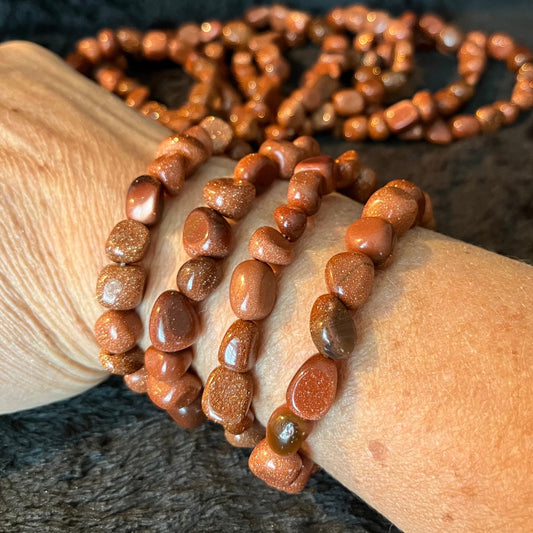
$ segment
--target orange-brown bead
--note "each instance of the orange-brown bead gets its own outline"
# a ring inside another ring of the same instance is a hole
[[[147,382],[147,393],[154,404],[164,410],[177,409],[189,405],[198,398],[202,388],[202,384],[199,378],[194,374],[187,372],[182,376],[171,384],[164,381],[159,381],[148,373]]]
[[[150,163],[147,171],[149,175],[155,177],[163,184],[166,191],[171,195],[176,195],[180,193],[182,189],[187,176],[188,162],[184,155],[178,153],[170,154],[160,156]]]
[[[118,354],[126,352],[133,348],[142,330],[142,324],[138,314],[134,311],[121,311],[109,310],[102,314],[95,323],[94,331],[96,340],[101,347],[111,354]]]
[[[198,257],[191,259],[182,265],[179,270],[177,276],[177,285],[180,291],[191,300],[196,301],[201,301],[208,297],[219,284],[222,279],[222,271],[218,261],[209,257]]]
[[[249,182],[255,186],[258,193],[262,192],[267,188],[278,178],[279,174],[277,163],[265,155],[257,153],[252,153],[243,157],[237,164],[234,170],[234,179]]]
[[[144,352],[137,346],[124,353],[116,354],[109,354],[105,349],[100,350],[99,356],[99,360],[101,364],[109,373],[122,376],[134,373],[140,369],[143,365],[144,357]]]
[[[390,256],[394,248],[396,241],[396,237],[392,225],[388,222],[380,218],[368,217],[364,217],[353,222],[349,227],[346,233],[346,246],[349,251],[365,253],[371,259],[376,266],[383,264]]]
[[[158,380],[173,383],[183,376],[189,368],[193,357],[192,349],[187,349],[177,352],[164,352],[151,346],[146,350],[144,363],[148,374]]]
[[[245,216],[249,212],[256,194],[255,186],[247,180],[236,180],[224,177],[210,180],[203,188],[203,198],[207,205],[229,219],[239,219]]]
[[[204,207],[200,207],[193,210],[187,217],[184,224],[183,235],[183,245],[187,253],[192,257],[199,256],[207,256],[217,258],[222,258],[227,256],[231,250],[232,240],[231,228],[228,222],[216,211],[210,208]]]
[[[239,319],[232,324],[225,333],[218,352],[218,360],[221,365],[230,370],[237,372],[246,372],[252,369],[255,364],[259,342],[259,326],[254,322]]]
[[[274,210],[273,215],[280,232],[288,240],[292,242],[300,238],[305,230],[307,222],[307,214],[299,208],[286,205],[280,205]]]
[[[319,209],[321,202],[321,197],[320,193],[323,180],[322,175],[317,171],[310,170],[306,171],[301,171],[297,173],[290,179],[287,197],[288,206],[300,208],[308,217],[314,215]]]
[[[293,260],[293,245],[277,230],[269,226],[262,226],[255,231],[250,238],[249,245],[249,250],[250,254],[253,258],[263,262],[278,265],[289,265]]]
[[[115,226],[108,237],[105,247],[105,252],[109,259],[117,263],[134,263],[140,261],[145,255],[148,250],[150,242],[150,232],[147,227],[143,224],[134,220],[123,220]]]
[[[201,398],[199,395],[192,403],[178,408],[179,403],[167,409],[167,412],[176,423],[181,427],[185,429],[193,429],[202,425],[206,420],[205,414],[203,413],[201,405]]]
[[[97,280],[96,295],[98,303],[104,307],[115,310],[127,310],[134,309],[140,302],[143,295],[146,277],[146,272],[143,267],[136,265],[121,265],[111,264],[105,266],[101,271]]]

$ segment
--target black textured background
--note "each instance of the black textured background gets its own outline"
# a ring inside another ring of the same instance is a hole
[[[325,473],[316,474],[301,495],[288,497],[267,488],[247,471],[247,451],[230,448],[219,428],[209,424],[190,432],[182,431],[146,399],[127,390],[119,379],[112,378],[95,389],[69,401],[0,418],[0,532],[100,531],[301,532],[392,532],[398,530]],[[529,263],[533,262],[533,116],[525,113],[516,124],[492,136],[477,137],[445,147],[393,141],[382,144],[364,143],[356,146],[364,162],[375,168],[383,180],[404,177],[422,185],[433,197],[440,232]],[[103,26],[131,25],[142,28],[172,26],[190,20],[236,17],[254,1],[133,1],[15,0],[0,2],[0,40],[27,39],[40,43],[59,53],[68,52],[78,38],[94,33]],[[533,48],[533,17],[531,1],[396,1],[369,3],[398,13],[404,8],[435,11],[458,23],[465,30],[506,31]],[[511,94],[512,78],[502,65],[492,64],[468,110]],[[435,90],[453,78],[456,60],[428,55],[420,56],[417,76],[422,85]],[[289,4],[322,13],[329,1],[301,0]],[[321,139],[325,151],[335,156],[349,145],[325,137]],[[149,76],[161,88],[161,80],[178,83],[175,72]]]

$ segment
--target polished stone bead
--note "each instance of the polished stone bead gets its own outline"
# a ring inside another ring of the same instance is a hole
[[[289,409],[301,418],[315,421],[321,419],[329,410],[335,399],[337,388],[338,374],[336,362],[320,354],[316,354],[308,359],[296,372],[287,389],[286,396],[286,402]]]
[[[459,115],[452,118],[450,122],[450,126],[452,135],[457,139],[465,138],[474,136],[479,134],[481,128],[478,120],[474,116],[468,115]]]
[[[181,407],[174,405],[167,409],[167,412],[176,423],[181,427],[185,429],[193,429],[202,425],[206,420],[205,414],[203,413],[201,405],[201,395],[191,403]]]
[[[254,448],[259,442],[265,438],[265,429],[259,422],[255,421],[250,427],[240,434],[233,434],[225,430],[225,439],[234,447],[249,448]]]
[[[239,319],[232,324],[226,332],[220,345],[218,353],[218,360],[221,365],[228,369],[238,372],[246,372],[252,369],[255,364],[259,342],[259,327],[255,322],[242,320]]]
[[[357,115],[346,120],[343,125],[343,135],[346,140],[351,141],[357,142],[365,140],[368,134],[368,118],[363,115]]]
[[[160,180],[148,175],[144,175],[136,178],[131,184],[128,190],[126,200],[126,216],[130,219],[135,220],[147,226],[157,224],[160,220],[162,215],[164,203],[163,202],[163,187]]]
[[[337,254],[330,258],[326,266],[325,273],[326,284],[330,292],[334,294],[343,302],[345,306],[352,310],[356,309],[365,303],[371,293],[374,276],[374,265],[372,261],[368,256],[361,252],[349,252],[351,251]]]
[[[304,211],[307,216],[311,216],[317,213],[321,204],[321,192],[323,179],[321,174],[315,170],[306,170],[294,174],[290,180],[287,196],[287,202],[289,206],[298,208]]]
[[[251,153],[243,157],[237,164],[234,170],[234,178],[237,180],[248,181],[256,187],[258,194],[266,190],[279,176],[279,169],[277,163],[265,155],[257,153]]]
[[[186,175],[189,176],[202,164],[209,158],[209,152],[202,142],[195,138],[184,134],[177,134],[166,138],[161,142],[156,151],[156,158],[172,154],[179,154],[185,157],[186,165]]]
[[[202,384],[199,378],[194,374],[187,372],[182,376],[171,384],[157,379],[148,373],[147,384],[147,393],[154,404],[164,410],[175,409],[189,405],[198,398],[202,389]]]
[[[480,125],[482,133],[491,133],[495,132],[500,129],[504,122],[504,118],[502,113],[498,109],[491,105],[481,107],[477,110],[475,115]]]
[[[231,225],[216,211],[207,207],[199,207],[190,212],[185,221],[184,226],[182,239],[184,248],[189,255],[193,257],[198,256],[206,256],[216,258],[222,258],[227,256],[231,250],[232,240]]]
[[[353,89],[344,89],[337,92],[333,95],[333,105],[337,114],[340,116],[347,117],[357,115],[364,111],[365,103],[364,99],[360,93]]]
[[[231,432],[241,433],[234,430],[238,426],[246,419],[253,396],[253,380],[250,373],[238,373],[221,366],[213,370],[207,380],[202,398],[202,407],[205,414],[209,419],[222,425]]]
[[[416,108],[420,117],[423,122],[430,122],[434,120],[437,113],[437,109],[435,101],[430,91],[426,90],[422,90],[414,94],[412,101],[413,104]]]
[[[388,125],[392,132],[397,133],[408,128],[418,121],[420,117],[417,109],[411,100],[402,100],[389,107],[384,113],[384,117]]]
[[[201,127],[206,131],[211,139],[213,147],[213,154],[218,155],[223,154],[229,146],[234,137],[233,131],[230,125],[225,121],[217,117],[209,116],[202,120],[199,125]]]
[[[249,211],[255,198],[256,190],[254,185],[248,181],[235,179],[226,177],[211,179],[203,188],[203,198],[207,205],[218,212],[225,217],[238,220],[245,216]]]
[[[320,173],[323,179],[319,192],[321,194],[329,194],[335,190],[338,179],[338,169],[334,159],[326,155],[322,155],[318,156],[315,156],[304,159],[297,164],[294,170],[295,174],[302,171],[315,171]]]
[[[377,266],[383,264],[390,256],[394,248],[397,239],[391,224],[383,219],[375,217],[366,217],[357,220],[350,225],[346,232],[346,246],[349,251],[365,253],[373,262]]]
[[[160,381],[172,383],[182,377],[189,368],[193,358],[193,353],[190,348],[177,352],[164,352],[151,346],[145,351],[145,367],[149,375]]]
[[[384,186],[389,187],[396,187],[406,192],[412,196],[416,200],[418,207],[417,224],[419,223],[423,215],[425,208],[425,196],[422,190],[418,186],[411,182],[407,180],[403,179],[397,179],[389,182]]]
[[[305,420],[294,413],[285,405],[276,409],[272,414],[268,422],[266,429],[266,437],[270,447],[274,452],[280,455],[284,455],[291,454],[298,451],[304,441],[310,433],[312,428],[312,422]]]
[[[143,366],[136,371],[130,374],[124,375],[124,381],[128,388],[134,392],[142,394],[146,393],[147,387],[147,372],[144,366]]]
[[[435,121],[430,124],[428,124],[425,130],[425,136],[426,140],[435,144],[445,145],[450,143],[453,139],[450,127],[447,123],[440,119],[436,119]]]
[[[143,366],[144,358],[144,352],[137,346],[124,353],[118,354],[111,354],[104,350],[100,350],[99,357],[100,363],[109,373],[122,376],[131,374],[137,371]]]
[[[152,344],[157,349],[166,352],[176,352],[189,347],[196,341],[200,331],[200,325],[198,316],[196,310],[186,296],[177,291],[171,290],[167,290],[162,293],[154,303],[150,317],[149,326],[149,333]]]
[[[497,101],[492,105],[502,113],[504,125],[508,125],[514,123],[517,119],[519,115],[520,111],[519,107],[511,102],[505,101]],[[532,70],[533,73],[533,67]]]
[[[143,224],[134,220],[123,220],[115,225],[106,242],[105,251],[109,259],[117,263],[134,263],[143,259],[149,247],[150,241],[150,230]]]
[[[274,210],[273,215],[280,232],[286,239],[292,242],[295,241],[301,237],[305,230],[307,222],[307,217],[304,211],[296,207],[292,207],[287,205],[280,205]]]
[[[147,170],[148,174],[158,179],[163,185],[168,194],[175,196],[181,192],[187,175],[188,164],[185,156],[179,153],[170,153],[160,156],[151,162]]]
[[[283,141],[267,140],[260,146],[259,153],[272,159],[278,165],[280,178],[286,180],[290,179],[294,172],[294,169],[297,163],[304,158],[304,151],[296,146],[292,143],[287,141]]]
[[[371,139],[378,141],[383,141],[387,139],[390,135],[390,130],[386,120],[385,115],[383,111],[378,111],[370,115],[368,119],[368,134]]]
[[[338,168],[336,188],[343,188],[349,186],[357,180],[361,171],[361,163],[358,155],[355,150],[350,150],[340,155],[335,161]]]
[[[289,265],[293,260],[293,247],[292,243],[285,239],[279,231],[269,226],[262,226],[255,231],[250,238],[249,245],[249,251],[251,256],[257,260],[275,265]]]
[[[201,301],[208,297],[220,283],[222,279],[222,270],[219,261],[208,257],[198,257],[189,260],[180,267],[177,276],[177,283],[178,289],[190,299],[194,301]]]
[[[103,349],[112,354],[117,354],[126,352],[134,347],[142,330],[142,325],[139,315],[134,311],[121,311],[109,310],[102,314],[95,323],[94,331],[97,342]]]
[[[312,339],[319,352],[332,359],[346,359],[351,355],[355,347],[356,337],[356,332],[353,320],[348,310],[340,300],[335,296],[330,294],[324,294],[316,299],[313,305],[310,317],[310,330]]]
[[[318,142],[312,137],[308,135],[303,135],[294,139],[293,144],[297,147],[301,149],[303,153],[303,157],[306,158],[320,155],[320,146]]]
[[[143,295],[146,277],[146,273],[143,267],[136,265],[129,265],[125,266],[113,264],[105,266],[101,271],[97,280],[96,295],[98,303],[104,307],[116,310],[127,310],[134,309],[140,302]]]
[[[270,314],[275,304],[277,293],[277,283],[274,273],[270,267],[266,264],[256,260],[249,260],[240,263],[234,270],[230,284],[230,304],[236,316],[244,320],[261,320]]]

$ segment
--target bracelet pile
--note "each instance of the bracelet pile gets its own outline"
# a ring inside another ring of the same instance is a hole
[[[302,490],[315,466],[301,449],[315,422],[323,418],[335,401],[339,364],[353,353],[357,342],[353,314],[370,296],[375,270],[389,266],[397,239],[414,225],[435,229],[430,197],[409,181],[395,180],[378,190],[376,172],[362,164],[352,149],[335,158],[322,154],[311,133],[329,130],[349,140],[385,140],[393,133],[403,140],[425,139],[442,144],[483,132],[492,132],[516,119],[521,110],[533,107],[533,54],[504,34],[463,33],[431,13],[418,18],[410,11],[397,18],[357,5],[332,10],[324,19],[278,5],[249,9],[243,21],[188,23],[175,30],[152,30],[143,34],[133,29],[102,30],[96,38],[83,39],[67,60],[80,71],[94,76],[102,86],[125,99],[126,104],[175,131],[159,146],[146,174],[133,179],[126,196],[126,218],[115,225],[106,242],[106,254],[112,262],[99,272],[96,299],[106,310],[94,325],[102,365],[111,373],[122,375],[129,389],[147,395],[182,427],[195,428],[208,418],[224,426],[226,438],[234,445],[254,448],[249,463],[252,471],[271,486],[292,494]],[[324,267],[328,293],[317,298],[310,311],[309,333],[317,349],[289,381],[285,403],[273,412],[265,430],[255,421],[252,404],[254,390],[253,369],[259,353],[262,321],[268,318],[276,304],[278,274],[294,261],[294,243],[304,234],[308,219],[319,211],[322,197],[337,190],[365,204],[362,216],[346,230],[346,252],[333,256]],[[183,246],[190,259],[179,268],[175,289],[164,290],[154,302],[148,322],[151,345],[144,353],[136,344],[144,325],[135,310],[142,300],[147,274],[141,263],[150,245],[150,229],[161,221],[166,197],[180,195],[186,182],[213,155],[227,155],[238,160],[232,176],[212,178],[203,188],[204,205],[195,207],[184,220]],[[231,276],[229,300],[236,318],[222,338],[218,352],[219,365],[211,372],[202,394],[202,382],[191,369],[194,345],[201,331],[200,305],[218,286],[222,277],[221,263],[232,251],[232,226],[248,214],[256,197],[266,191],[276,179],[288,180],[287,201],[272,212],[276,227],[259,226],[249,240],[250,258],[236,266]],[[181,65],[195,81],[186,103],[174,111],[149,98],[149,89],[126,75],[129,59],[171,60]],[[457,52],[459,80],[433,94],[423,89],[404,99],[409,74],[413,71],[415,49],[433,47],[444,53]],[[474,115],[454,115],[472,96],[489,58],[505,61],[517,80],[510,100],[480,107]],[[302,77],[302,84],[287,96],[282,91],[290,75],[290,65],[284,55],[287,48],[302,46],[309,40],[321,47],[318,59]]]

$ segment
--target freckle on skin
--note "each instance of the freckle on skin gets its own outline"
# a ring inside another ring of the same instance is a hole
[[[388,450],[386,446],[382,442],[378,440],[373,440],[368,442],[368,449],[372,455],[373,459],[377,462],[384,464]]]

